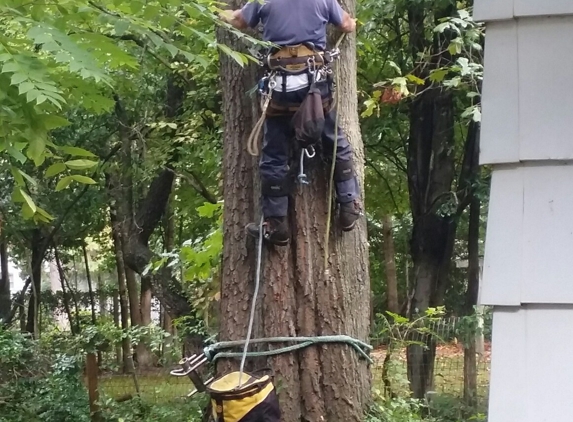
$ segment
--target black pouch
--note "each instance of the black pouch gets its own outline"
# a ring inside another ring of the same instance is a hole
[[[321,139],[325,123],[325,115],[324,111],[325,105],[325,101],[322,97],[320,90],[314,82],[310,87],[309,91],[305,98],[294,115],[291,122],[295,134],[295,138],[301,145],[306,146],[314,144]]]

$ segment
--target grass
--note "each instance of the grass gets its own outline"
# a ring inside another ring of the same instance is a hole
[[[160,404],[183,400],[194,388],[192,384],[188,378],[181,378],[172,376],[168,374],[137,375],[141,398],[145,401]],[[100,391],[109,397],[118,398],[130,394],[136,396],[136,389],[132,375],[113,375],[100,377],[99,384]]]

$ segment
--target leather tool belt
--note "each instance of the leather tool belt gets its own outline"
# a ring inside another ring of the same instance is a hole
[[[265,63],[270,70],[278,70],[290,73],[297,73],[307,71],[311,66],[316,67],[322,67],[325,63],[323,53],[310,48],[303,44],[296,45],[282,47],[277,51],[268,55],[265,59]]]
[[[271,100],[266,112],[266,117],[272,117],[288,115],[293,115],[300,108],[301,104],[299,103],[281,103]],[[333,105],[334,100],[331,95],[322,99],[324,109],[327,114],[329,112]]]

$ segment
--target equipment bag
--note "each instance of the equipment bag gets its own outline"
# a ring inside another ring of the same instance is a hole
[[[242,384],[239,388],[239,372],[232,372],[214,381],[207,387],[207,391],[211,398],[213,419],[217,422],[280,422],[281,418],[278,400],[274,386],[270,377],[266,375],[260,378],[248,373],[242,372]]]
[[[308,93],[298,109],[295,113],[292,119],[292,124],[295,135],[295,139],[303,145],[311,145],[317,142],[321,139],[325,123],[324,103],[319,88],[313,83],[311,85]]]

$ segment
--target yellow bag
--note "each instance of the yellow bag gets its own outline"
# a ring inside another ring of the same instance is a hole
[[[211,398],[213,418],[217,422],[280,422],[280,410],[278,400],[274,386],[270,377],[266,375],[260,378],[244,372],[241,379],[242,384],[239,388],[239,372],[232,372],[208,384],[207,391]]]

